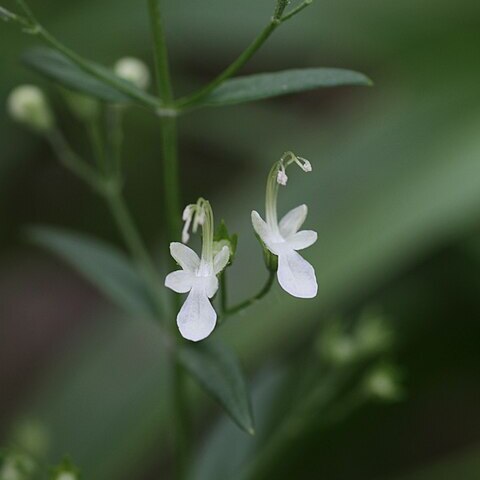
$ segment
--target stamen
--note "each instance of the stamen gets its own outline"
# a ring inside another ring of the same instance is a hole
[[[312,167],[311,163],[307,160],[301,157],[296,157],[297,161],[297,163],[304,172],[308,172],[307,173],[312,171]]]
[[[282,164],[279,169],[277,175],[277,183],[283,186],[286,186],[288,181],[288,176],[286,175],[286,171],[284,165]]]
[[[190,238],[189,231],[192,220],[195,212],[196,206],[194,205],[187,205],[183,212],[182,219],[185,222],[182,231],[182,241],[184,244],[188,243],[188,242]]]

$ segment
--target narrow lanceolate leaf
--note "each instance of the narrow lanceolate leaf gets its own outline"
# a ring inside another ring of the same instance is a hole
[[[55,228],[45,227],[32,227],[27,232],[28,238],[36,244],[45,248],[64,260],[91,282],[111,300],[130,313],[150,317],[154,315],[154,308],[142,281],[134,268],[126,257],[117,249],[107,244],[87,236]]]
[[[373,84],[365,75],[357,72],[343,69],[327,68],[311,68],[290,70],[273,73],[266,73],[234,78],[227,81],[213,91],[206,97],[200,100],[199,104],[210,106],[218,106],[248,102],[322,88],[341,86],[364,86]]]
[[[26,52],[22,58],[26,65],[51,80],[63,86],[89,95],[104,101],[115,103],[139,103],[154,107],[159,102],[155,98],[116,76],[112,71],[102,66],[89,61],[84,61],[96,74],[88,72],[61,53],[53,49],[42,47],[37,47]],[[97,77],[107,78],[106,82]],[[115,84],[122,87],[116,89]]]
[[[238,425],[242,429],[250,434],[254,435],[254,424],[250,398],[247,386],[238,358],[228,347],[218,341],[207,340],[198,344],[186,345],[181,348],[179,355],[180,362],[205,389],[211,395],[223,406],[226,411]]]

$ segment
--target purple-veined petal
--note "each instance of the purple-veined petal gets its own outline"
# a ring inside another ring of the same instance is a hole
[[[214,329],[216,324],[217,315],[208,298],[204,289],[200,287],[194,287],[190,292],[186,300],[177,316],[177,324],[182,336],[188,340],[196,342],[204,339],[210,335]]]
[[[183,270],[179,270],[168,274],[165,280],[165,286],[178,293],[188,293],[191,289],[193,285],[193,276],[190,272]]]
[[[294,250],[301,250],[306,248],[312,245],[316,242],[318,237],[317,232],[309,230],[304,230],[297,233],[290,237],[287,242],[290,247]]]
[[[278,265],[277,278],[282,288],[288,293],[295,297],[302,298],[314,298],[317,294],[318,288],[314,268],[299,254],[293,250],[278,256]]]
[[[230,250],[228,246],[224,246],[221,250],[216,256],[215,254],[214,263],[214,272],[216,275],[222,271],[227,265],[230,257]]]
[[[280,221],[279,226],[280,234],[286,239],[295,234],[300,228],[304,222],[306,218],[308,212],[308,208],[305,204],[295,208],[288,212]]]
[[[172,242],[170,245],[170,252],[172,256],[175,260],[182,268],[188,272],[194,273],[198,268],[200,264],[200,260],[198,256],[192,249],[185,245],[181,243],[177,242]]]

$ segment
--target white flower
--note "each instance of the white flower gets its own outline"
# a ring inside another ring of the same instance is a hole
[[[126,57],[117,61],[114,67],[114,70],[117,76],[133,84],[138,88],[145,91],[150,85],[150,72],[145,63],[138,59],[133,57]]]
[[[219,287],[217,276],[227,265],[230,257],[230,250],[226,245],[215,256],[213,252],[213,214],[209,203],[201,198],[197,204],[188,206],[183,216],[185,223],[189,225],[195,215],[194,224],[202,225],[203,235],[201,259],[190,247],[178,242],[170,243],[170,252],[172,256],[182,269],[171,273],[166,277],[165,286],[178,293],[189,293],[177,316],[177,324],[183,337],[192,341],[200,341],[209,336],[215,328],[217,315],[210,301],[216,293]]]
[[[317,295],[318,287],[314,269],[297,251],[307,248],[317,241],[317,232],[308,230],[299,231],[306,218],[308,210],[307,205],[302,205],[292,210],[284,216],[279,223],[277,219],[277,200],[279,184],[285,185],[288,179],[285,170],[288,165],[295,162],[306,172],[311,171],[311,166],[309,162],[296,156],[289,151],[275,164],[270,173],[267,183],[266,206],[266,223],[257,212],[253,211],[251,216],[254,229],[268,250],[278,257],[278,264],[277,277],[281,286],[287,293],[299,298],[312,298]]]

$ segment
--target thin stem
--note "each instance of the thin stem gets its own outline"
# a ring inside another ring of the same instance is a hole
[[[240,55],[236,60],[207,85],[191,95],[178,100],[177,105],[180,108],[189,106],[208,96],[212,91],[228,79],[235,75],[253,56],[261,47],[281,23],[282,22],[273,18],[260,34]]]
[[[100,127],[98,119],[95,119],[87,123],[87,129],[93,149],[94,156],[96,160],[98,169],[101,172],[105,174],[106,173],[105,154],[104,144]]]
[[[190,106],[203,99],[224,82],[235,75],[254,55],[263,45],[277,28],[284,22],[300,12],[305,8],[311,4],[313,0],[305,0],[302,4],[295,8],[290,12],[282,16],[285,9],[288,4],[288,1],[281,0],[277,4],[274,14],[268,24],[252,43],[239,55],[239,57],[209,83],[198,91],[186,97],[179,99],[176,103],[179,109]]]
[[[104,194],[106,187],[106,182],[98,176],[97,172],[88,164],[79,157],[72,149],[62,134],[58,129],[54,128],[47,133],[46,137],[56,154],[62,165],[69,171],[83,180],[93,189],[98,193]]]
[[[167,225],[167,238],[169,242],[181,238],[181,218],[177,136],[177,123],[176,116],[162,115],[160,119],[163,159],[164,195]],[[176,353],[171,357],[172,363],[172,381],[171,385],[172,401],[172,419],[174,435],[174,452],[175,466],[174,473],[179,480],[185,478],[190,454],[190,428],[184,374]],[[148,0],[148,4],[154,43],[155,64],[158,93],[162,99],[167,110],[172,109],[173,114],[175,109],[173,103],[173,90],[171,82],[167,48],[161,13],[161,0]],[[176,311],[179,307],[179,295],[172,294],[171,299]],[[174,323],[172,321],[172,329],[176,330]]]
[[[120,182],[122,181],[122,157],[123,135],[123,107],[118,105],[111,105],[107,107],[106,115],[107,133],[109,144],[109,166],[113,176]]]
[[[164,313],[164,308],[158,295],[162,286],[155,267],[151,258],[140,236],[124,200],[119,188],[111,188],[106,190],[104,195],[106,199],[117,225],[131,253],[144,277],[160,320],[162,320]]]
[[[168,55],[168,51],[166,45],[161,11],[160,0],[148,0],[148,4],[152,30],[154,41],[154,50],[155,68],[158,92],[164,103],[168,106],[172,104],[173,98],[173,90],[170,75],[170,71]]]
[[[152,260],[135,226],[121,193],[120,187],[114,179],[108,178],[104,179],[88,164],[75,154],[65,139],[59,131],[55,129],[47,133],[47,138],[55,151],[62,165],[87,183],[98,193],[106,199],[119,229],[125,241],[143,276],[160,320],[164,317],[163,305],[158,295],[161,288],[161,283]]]
[[[249,307],[267,295],[271,289],[274,282],[275,276],[275,272],[270,270],[269,276],[265,284],[261,290],[257,294],[250,298],[240,303],[233,307],[223,310],[223,304],[222,307],[222,316],[221,321],[223,321],[228,317],[233,315]],[[226,290],[226,283],[224,287],[222,284],[222,290]]]
[[[286,14],[281,18],[282,22],[286,21],[299,13],[304,9],[311,5],[313,2],[313,0],[306,0],[303,2],[295,8]]]
[[[180,239],[181,235],[181,215],[178,160],[177,131],[177,120],[173,117],[162,117],[160,121],[162,136],[163,168],[164,194],[164,198],[166,210],[167,226],[167,237],[169,241],[176,241]]]

